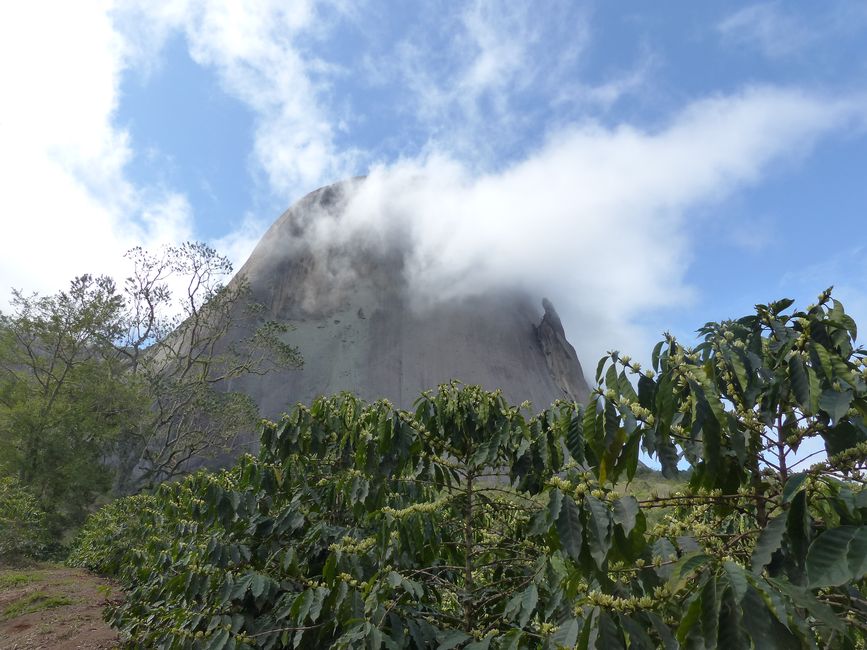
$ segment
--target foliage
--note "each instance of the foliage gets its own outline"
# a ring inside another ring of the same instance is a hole
[[[789,301],[757,306],[757,315],[702,328],[703,342],[691,350],[669,337],[653,350],[653,371],[644,374],[632,360],[613,352],[598,365],[597,386],[588,408],[560,402],[532,419],[494,393],[453,384],[421,397],[414,413],[394,409],[385,401],[366,406],[348,394],[319,400],[264,428],[259,458],[243,457],[234,468],[217,474],[202,472],[160,488],[151,507],[123,511],[148,533],[137,536],[120,563],[129,598],[109,613],[133,647],[178,648],[549,648],[863,648],[867,617],[864,578],[867,571],[867,492],[863,491],[865,388],[864,351],[853,346],[856,326],[827,292],[816,306],[786,316]],[[687,487],[669,495],[620,495],[614,487],[637,476],[640,449],[658,457],[668,476],[685,460],[692,469]],[[810,439],[823,440],[829,458],[799,469],[791,454]]]
[[[54,533],[83,518],[94,496],[110,486],[110,474],[103,461],[120,432],[139,410],[123,384],[118,381],[123,371],[110,340],[120,332],[120,300],[110,279],[82,276],[72,282],[68,291],[45,297],[29,296],[14,291],[11,314],[0,314],[0,476],[15,476],[32,491],[49,515],[49,523]]]
[[[665,474],[675,474],[680,459],[692,466],[689,491],[643,504],[644,509],[676,505],[679,511],[653,534],[690,534],[692,576],[681,600],[685,613],[676,631],[679,642],[712,647],[788,647],[863,647],[867,625],[867,600],[863,597],[867,566],[867,499],[862,472],[867,461],[867,350],[855,347],[856,324],[828,289],[809,309],[787,314],[791,299],[756,306],[756,314],[725,323],[708,323],[698,331],[704,340],[692,350],[668,336],[652,350],[653,370],[642,375],[638,364],[615,353],[600,362],[597,373],[599,407],[596,417],[585,420],[584,436],[597,450],[599,476],[613,479],[632,470],[638,444],[660,459]],[[808,467],[815,458],[817,442],[824,447],[826,458]],[[636,392],[628,376],[638,379]]]
[[[78,532],[72,543],[72,549],[66,561],[69,566],[86,568],[101,574],[113,575],[119,573],[128,550],[140,542],[152,533],[152,527],[146,527],[142,513],[154,506],[155,498],[151,495],[141,494],[120,498],[108,504],[90,516]]]
[[[300,366],[302,360],[296,348],[281,340],[289,326],[262,319],[262,307],[253,302],[246,279],[240,276],[225,286],[222,281],[233,271],[228,259],[202,243],[188,243],[153,254],[137,247],[128,253],[135,269],[124,285],[124,334],[118,350],[129,362],[131,374],[144,384],[152,407],[138,425],[129,431],[127,456],[136,482],[124,486],[127,490],[154,485],[186,472],[190,461],[219,453],[256,418],[256,408],[250,397],[228,389],[232,381],[245,375],[264,374],[279,368]],[[246,338],[230,342],[229,332],[247,331]]]
[[[257,417],[251,398],[227,389],[233,379],[301,363],[296,350],[282,340],[287,328],[265,321],[260,313],[245,309],[255,307],[243,277],[223,286],[220,281],[232,270],[227,260],[203,244],[185,244],[154,255],[140,249],[130,251],[134,271],[120,292],[110,278],[84,275],[72,281],[68,290],[50,296],[26,295],[14,291],[9,313],[0,315],[0,476],[15,476],[40,500],[54,538],[82,522],[96,497],[109,491],[117,477],[119,491],[133,491],[181,474],[192,459],[218,454]],[[227,343],[232,328],[247,332],[246,338]]]
[[[46,515],[39,505],[38,500],[13,478],[0,478],[0,563],[8,563],[18,561],[24,558],[39,558],[47,541]]]

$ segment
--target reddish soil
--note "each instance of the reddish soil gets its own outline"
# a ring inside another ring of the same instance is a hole
[[[118,648],[119,636],[101,618],[107,599],[115,599],[123,595],[117,585],[84,570],[55,566],[41,566],[16,569],[0,569],[0,650],[78,650],[105,650]],[[23,612],[21,607],[28,605],[37,611]]]

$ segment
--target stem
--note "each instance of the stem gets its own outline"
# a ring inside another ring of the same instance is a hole
[[[758,524],[763,528],[767,525],[767,517],[764,499],[756,499],[756,516]],[[756,466],[753,473],[753,487],[757,494],[760,494],[762,489],[761,482],[761,477],[758,471],[758,467]]]
[[[474,474],[472,470],[468,470],[466,480],[467,506],[465,514],[464,526],[465,580],[464,621],[464,632],[471,633],[473,622],[472,592],[473,588],[473,575],[472,552],[473,543],[472,528],[473,504],[473,482]]]
[[[753,455],[750,469],[752,476],[751,482],[756,500],[756,517],[759,527],[764,528],[767,523],[767,516],[764,499],[758,497],[763,497],[764,493],[758,461],[759,453]],[[757,446],[761,447],[760,441],[756,441]]]
[[[779,468],[781,484],[785,484],[788,477],[786,461],[785,440],[782,419],[782,410],[779,411],[777,419],[777,453],[779,461]]]

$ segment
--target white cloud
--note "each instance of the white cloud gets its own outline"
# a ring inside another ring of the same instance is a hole
[[[140,0],[129,0],[118,15],[118,21],[144,58],[152,61],[169,34],[179,32],[184,33],[192,59],[200,65],[214,69],[225,92],[245,103],[256,115],[253,153],[273,192],[287,199],[324,182],[336,180],[350,173],[355,152],[335,146],[335,122],[324,99],[329,91],[328,79],[336,70],[312,52],[309,46],[326,33],[335,15],[348,10],[335,3],[300,0],[292,3],[270,0],[249,4],[223,0],[178,0],[158,5]]]
[[[481,1],[456,17],[461,28],[454,41],[454,84],[422,75],[414,94],[433,111],[424,125],[433,135],[424,155],[376,167],[336,232],[323,220],[322,236],[336,240],[363,232],[384,241],[406,237],[413,245],[409,276],[422,297],[436,299],[504,286],[521,286],[554,299],[583,359],[591,360],[609,346],[645,347],[637,318],[642,312],[691,299],[686,274],[690,260],[683,224],[690,207],[722,198],[740,186],[759,181],[772,162],[806,151],[814,138],[847,126],[861,105],[786,90],[759,88],[693,103],[656,132],[623,125],[611,128],[589,121],[553,130],[546,144],[493,173],[471,151],[521,115],[510,103],[530,82],[552,89],[561,71],[542,78],[551,59],[535,60],[547,37],[524,14],[530,5],[511,5],[507,12]],[[0,118],[0,170],[7,213],[0,248],[0,278],[3,284],[50,291],[77,272],[116,270],[121,251],[130,246],[175,242],[195,236],[191,207],[182,193],[133,185],[124,172],[132,154],[127,134],[113,123],[123,71],[158,65],[160,47],[172,33],[184,33],[195,61],[216,70],[226,91],[245,102],[257,115],[253,152],[275,193],[288,197],[351,173],[361,154],[339,146],[332,90],[333,66],[315,56],[315,45],[330,23],[320,4],[261,2],[254,10],[229,2],[178,1],[155,4],[130,1],[120,5],[52,6],[53,20],[45,21],[47,9],[31,3],[11,4],[0,10],[0,69],[5,101]],[[250,214],[241,226],[215,243],[240,263],[264,226]],[[570,65],[580,58],[587,36],[585,20],[572,15],[556,24],[575,32],[574,47],[562,57]],[[603,104],[641,85],[642,72],[596,87]],[[451,137],[437,137],[437,125],[462,124]]]
[[[196,62],[216,69],[226,91],[248,104],[258,115],[253,152],[274,191],[286,197],[347,174],[352,151],[338,151],[333,142],[334,130],[319,99],[325,87],[314,79],[315,70],[328,68],[322,62],[303,56],[295,41],[314,37],[325,25],[314,2],[260,3],[253,9],[234,2],[174,1],[154,4],[131,0],[90,3],[4,3],[0,9],[0,71],[5,99],[0,117],[0,173],[6,217],[0,247],[0,303],[6,300],[10,286],[46,292],[62,287],[74,274],[107,272],[121,278],[125,272],[122,251],[138,244],[151,248],[196,237],[192,209],[184,195],[170,188],[138,186],[130,181],[126,167],[134,155],[128,134],[114,123],[123,75],[133,68],[148,72],[159,68],[162,46],[173,33],[184,32]],[[249,247],[250,223],[220,241],[239,254]]]
[[[411,30],[393,49],[386,52],[385,61],[373,66],[378,77],[388,76],[390,67],[403,90],[400,101],[407,119],[416,122],[427,138],[426,151],[447,150],[479,167],[496,165],[511,148],[531,131],[547,122],[543,116],[569,102],[574,106],[600,103],[591,94],[599,89],[587,83],[578,91],[575,74],[583,53],[591,41],[588,11],[575,3],[551,2],[541,12],[536,4],[523,1],[504,3],[487,0],[475,0],[458,11],[450,12],[432,8],[421,29]],[[604,92],[611,95],[612,85]]]
[[[128,44],[114,28],[107,3],[51,3],[29,2],[0,4],[0,79],[3,86],[3,104],[0,110],[0,172],[5,216],[0,248],[0,302],[7,301],[10,287],[51,292],[79,273],[122,272],[122,250],[137,244],[151,245],[187,234],[190,228],[190,210],[183,197],[175,193],[137,188],[126,179],[123,168],[132,155],[127,134],[111,123],[118,101],[119,82],[129,56]]]
[[[637,320],[644,310],[676,305],[690,299],[691,290],[686,275],[690,259],[684,224],[691,207],[720,199],[736,189],[759,180],[773,162],[797,152],[825,133],[850,124],[853,115],[863,115],[864,107],[774,88],[754,88],[737,95],[697,101],[674,117],[666,127],[653,133],[626,126],[608,129],[591,122],[562,131],[531,156],[496,174],[479,174],[445,154],[375,168],[340,220],[320,220],[317,233],[323,242],[358,241],[398,242],[410,250],[408,277],[421,302],[474,294],[502,287],[524,287],[555,302],[581,358],[589,363],[612,345],[640,354],[647,344]]]

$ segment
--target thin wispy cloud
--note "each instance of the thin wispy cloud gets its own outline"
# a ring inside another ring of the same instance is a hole
[[[716,28],[724,42],[733,47],[746,47],[757,50],[770,59],[781,59],[804,55],[825,41],[851,36],[867,25],[867,6],[858,0],[838,0],[816,5],[817,12],[809,18],[798,12],[793,3],[772,0],[751,4],[722,17]]]
[[[769,57],[783,57],[797,52],[809,44],[817,35],[804,24],[787,12],[785,4],[775,1],[758,3],[742,8],[727,16],[718,24],[717,29],[725,40],[736,45],[748,45],[757,48]]]

